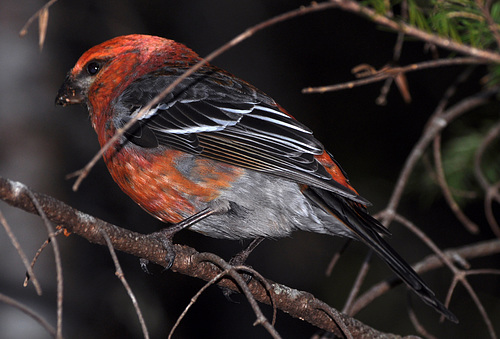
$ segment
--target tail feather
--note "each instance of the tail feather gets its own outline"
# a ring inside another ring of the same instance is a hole
[[[356,235],[356,237],[364,242],[377,253],[380,258],[383,259],[399,278],[403,281],[425,302],[454,323],[458,323],[456,316],[452,313],[436,298],[434,293],[418,275],[392,247],[383,239],[379,233],[390,234],[384,226],[378,221],[367,213],[364,207],[356,203],[341,197],[336,196],[327,191],[318,188],[310,187],[306,195],[317,203],[326,211],[334,216]]]

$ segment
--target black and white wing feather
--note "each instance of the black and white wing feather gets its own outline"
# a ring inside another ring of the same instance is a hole
[[[301,183],[334,192],[359,203],[369,203],[353,191],[336,181],[314,157],[325,152],[322,144],[314,137],[309,129],[281,110],[272,99],[252,86],[219,70],[205,69],[204,71],[188,78],[136,123],[126,134],[128,140],[139,146],[150,148],[162,145],[193,154],[196,154],[230,164],[295,180]],[[178,74],[173,74],[171,70],[163,73],[159,72],[141,77],[132,83],[119,98],[116,106],[118,111],[116,124],[122,125],[136,115],[140,109],[177,78]]]

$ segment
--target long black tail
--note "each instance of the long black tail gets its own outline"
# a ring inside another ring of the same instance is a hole
[[[319,206],[334,216],[340,221],[360,239],[373,249],[388,265],[423,301],[454,323],[458,323],[456,316],[452,313],[436,298],[434,293],[410,266],[400,256],[387,242],[385,242],[379,233],[390,234],[387,229],[371,216],[366,211],[364,207],[343,197],[339,197],[327,191],[318,188],[310,187],[303,193]]]

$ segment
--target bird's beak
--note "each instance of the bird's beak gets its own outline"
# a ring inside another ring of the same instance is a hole
[[[57,96],[55,100],[55,104],[64,106],[74,104],[79,104],[83,102],[85,98],[80,87],[76,85],[74,81],[71,77],[67,76],[63,84],[59,90]]]

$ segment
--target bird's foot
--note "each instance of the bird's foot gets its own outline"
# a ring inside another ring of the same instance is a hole
[[[170,269],[174,263],[176,255],[174,245],[172,240],[175,234],[183,229],[187,228],[213,214],[219,214],[226,213],[230,208],[229,202],[220,202],[211,207],[205,209],[187,218],[176,224],[174,224],[150,235],[162,243],[163,247],[167,253],[165,257],[166,262],[165,269]],[[140,262],[141,268],[147,273],[149,273],[147,266],[149,261],[145,259],[141,259]]]
[[[252,252],[265,238],[255,238],[249,245],[230,259],[229,264],[234,267],[236,266],[240,266],[244,265],[247,259]],[[225,296],[227,300],[231,302],[235,302],[231,297],[235,292],[228,288],[221,287],[223,295]],[[242,273],[242,277],[243,277],[246,283],[248,283],[251,281],[252,277],[250,274]]]

